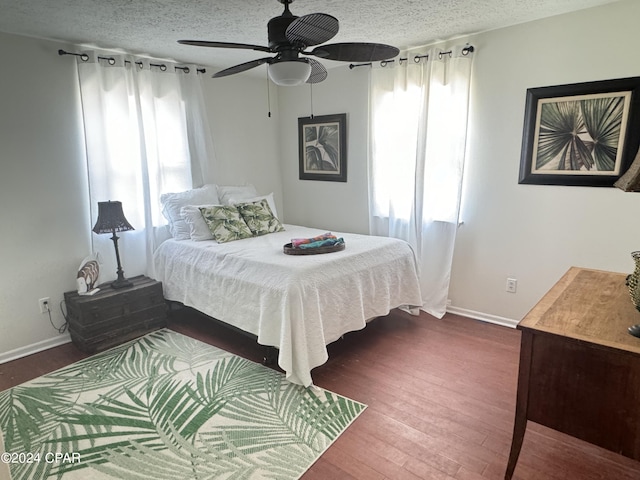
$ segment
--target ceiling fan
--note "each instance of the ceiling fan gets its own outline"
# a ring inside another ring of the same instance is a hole
[[[384,44],[372,43],[338,43],[322,45],[338,33],[339,23],[335,17],[320,12],[297,17],[290,12],[289,5],[295,0],[277,0],[285,6],[282,14],[269,20],[268,25],[268,46],[226,42],[191,40],[178,40],[180,44],[197,46],[253,50],[275,54],[275,56],[263,57],[222,70],[213,75],[214,79],[246,71],[266,63],[268,67],[268,75],[274,83],[283,86],[299,85],[303,83],[319,83],[327,78],[327,69],[315,59],[306,57],[312,56],[328,60],[354,62],[367,62],[387,60],[397,56],[399,52],[398,48]],[[315,46],[310,52],[305,49]]]

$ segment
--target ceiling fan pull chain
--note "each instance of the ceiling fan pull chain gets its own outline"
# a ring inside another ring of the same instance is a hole
[[[268,117],[271,118],[270,98],[270,90],[269,77],[267,72],[266,79],[267,92],[268,108]]]
[[[313,109],[313,83],[311,83],[309,84],[310,88],[310,118],[312,119],[314,118]]]

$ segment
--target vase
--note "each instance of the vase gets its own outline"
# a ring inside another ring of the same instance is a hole
[[[638,311],[640,311],[640,251],[631,252],[631,255],[635,263],[635,269],[633,273],[627,276],[626,282],[632,302]],[[640,338],[640,324],[632,325],[628,330],[629,334],[634,336]]]
[[[636,309],[640,311],[640,251],[636,251],[631,253],[631,255],[635,263],[635,269],[633,273],[627,276],[626,282],[632,302],[636,308]]]

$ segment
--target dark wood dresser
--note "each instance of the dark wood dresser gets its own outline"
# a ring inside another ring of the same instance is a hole
[[[163,297],[162,283],[143,276],[128,279],[133,283],[133,287],[114,289],[107,283],[100,286],[100,291],[90,296],[80,295],[76,291],[64,293],[70,334],[73,342],[82,352],[95,353],[112,347],[166,326],[167,318],[167,307]]]
[[[626,274],[572,267],[526,316],[517,326],[522,332],[516,411],[513,438],[505,479],[510,480],[514,472],[528,421],[540,424],[634,459],[640,460],[640,339],[628,334],[628,327],[640,323],[640,314],[633,305],[625,284]]]

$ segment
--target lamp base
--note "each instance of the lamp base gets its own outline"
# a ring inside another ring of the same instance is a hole
[[[130,287],[134,286],[132,282],[124,278],[120,278],[110,284],[112,288],[117,289]]]

